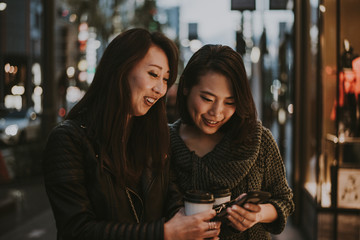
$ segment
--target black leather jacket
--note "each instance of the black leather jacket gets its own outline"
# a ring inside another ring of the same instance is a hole
[[[140,223],[136,223],[136,218],[125,189],[117,185],[114,180],[114,175],[107,165],[101,163],[99,153],[95,150],[99,147],[88,132],[84,123],[72,120],[66,120],[53,129],[49,137],[44,153],[43,165],[45,186],[53,211],[57,227],[59,240],[84,239],[88,240],[97,239],[101,240],[114,239],[163,239],[165,216],[172,216],[181,206],[181,196],[170,178],[169,165],[161,174],[155,174],[148,170],[144,171],[141,181],[141,194],[132,189],[128,189],[136,212],[140,219]]]

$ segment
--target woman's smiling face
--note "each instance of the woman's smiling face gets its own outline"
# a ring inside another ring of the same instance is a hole
[[[224,124],[230,120],[236,109],[231,83],[225,76],[216,72],[210,71],[199,78],[199,83],[191,88],[190,93],[185,90],[185,94],[188,95],[187,100],[187,105],[188,111],[195,125],[205,134],[215,134]]]
[[[130,72],[128,77],[131,94],[131,116],[140,116],[145,115],[148,111],[157,101],[159,99],[164,96],[167,90],[167,82],[169,78],[169,71],[168,59],[164,51],[159,47],[155,45],[152,45],[145,56]]]

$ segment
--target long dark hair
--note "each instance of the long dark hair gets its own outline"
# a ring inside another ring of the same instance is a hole
[[[200,77],[211,71],[224,75],[231,83],[233,89],[236,108],[236,111],[232,118],[219,130],[232,133],[233,143],[241,143],[247,140],[247,137],[251,130],[255,128],[257,117],[256,109],[248,80],[242,58],[239,54],[228,46],[218,45],[212,45],[208,44],[199,49],[190,59],[185,68],[180,78],[177,94],[177,107],[181,118],[184,123],[192,125],[194,124],[188,111],[187,104],[187,96],[183,93],[186,88],[189,93],[193,86],[198,85]]]
[[[117,36],[107,47],[97,67],[93,81],[85,95],[72,109],[66,119],[76,119],[81,112],[85,112],[87,127],[100,142],[101,159],[107,161],[115,170],[118,182],[124,186],[125,182],[137,180],[144,168],[148,166],[159,170],[163,168],[169,147],[169,137],[165,107],[165,97],[161,97],[145,116],[133,117],[131,125],[128,118],[131,108],[131,93],[128,80],[128,75],[132,68],[145,56],[152,44],[161,48],[167,56],[170,72],[168,88],[175,82],[177,76],[178,58],[178,50],[175,44],[163,34],[158,32],[151,33],[144,29],[134,28],[126,31]]]

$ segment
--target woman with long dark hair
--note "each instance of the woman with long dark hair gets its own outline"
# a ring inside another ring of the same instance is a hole
[[[205,45],[192,56],[186,66],[180,78],[177,94],[177,105],[181,119],[170,125],[171,145],[171,160],[177,175],[177,184],[183,193],[192,189],[209,191],[230,189],[232,199],[238,198],[251,191],[265,191],[271,193],[271,198],[263,204],[246,204],[242,207],[235,205],[227,209],[227,223],[221,225],[220,239],[254,239],[258,240],[271,239],[270,233],[276,234],[281,232],[285,226],[287,218],[294,210],[293,195],[286,180],[284,164],[275,141],[269,129],[265,128],[257,118],[256,109],[243,62],[241,56],[228,46],[216,45]]]
[[[209,221],[215,214],[214,210],[193,216],[186,216],[179,210],[182,205],[181,196],[170,178],[168,154],[169,142],[164,96],[177,77],[178,51],[173,42],[160,33],[151,33],[143,29],[131,29],[117,36],[106,49],[97,68],[93,81],[85,95],[71,110],[64,121],[54,128],[49,137],[44,154],[44,169],[46,190],[54,213],[58,232],[58,239],[87,239],[197,239],[218,236],[219,229],[209,229]]]

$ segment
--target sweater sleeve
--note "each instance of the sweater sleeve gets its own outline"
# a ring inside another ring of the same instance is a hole
[[[264,190],[270,192],[272,196],[268,203],[271,203],[275,208],[278,214],[278,219],[271,223],[264,223],[263,226],[267,231],[273,234],[277,234],[281,233],[284,229],[287,221],[288,216],[292,214],[294,210],[293,194],[291,189],[288,184],[286,177],[285,166],[281,156],[276,142],[271,133],[268,129],[264,128],[262,139],[262,147],[261,158],[263,159],[265,172],[264,173]]]
[[[69,124],[61,124],[50,133],[44,152],[43,159],[43,166],[45,186],[46,190],[54,215],[58,232],[59,239],[75,240],[104,240],[127,239],[140,239],[144,240],[163,239],[164,229],[164,218],[153,222],[135,224],[116,222],[105,219],[100,219],[93,210],[91,201],[87,193],[85,183],[84,154],[82,148],[82,139],[80,133],[81,130]]]

